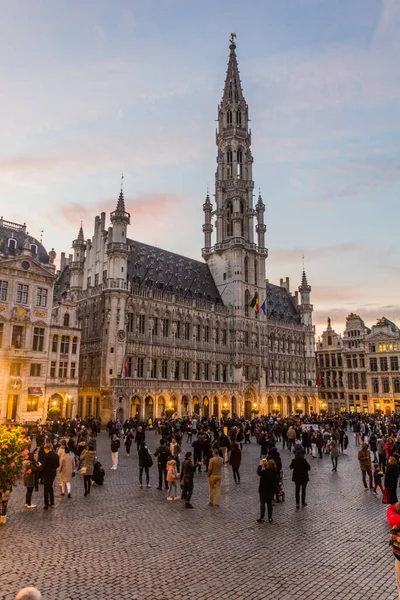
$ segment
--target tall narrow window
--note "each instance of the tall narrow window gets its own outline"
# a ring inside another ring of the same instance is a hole
[[[236,122],[237,126],[241,127],[241,111],[237,111],[236,114]]]
[[[227,124],[228,126],[232,125],[232,114],[231,110],[228,110],[227,113]]]
[[[64,327],[69,327],[70,323],[70,317],[69,313],[65,313],[64,315],[64,319],[63,323]]]
[[[16,302],[20,304],[27,304],[28,300],[29,286],[25,284],[22,284],[18,283],[17,286],[17,295]]]
[[[8,282],[3,280],[1,280],[0,283],[0,300],[3,301],[7,301],[8,286]]]
[[[231,150],[228,150],[227,153],[226,157],[227,165],[227,177],[230,178],[233,176],[233,154]]]
[[[232,202],[228,202],[226,208],[226,227],[227,235],[228,237],[233,235],[233,224],[232,215],[233,209]]]
[[[249,316],[250,302],[250,294],[249,290],[246,290],[245,293],[245,316]]]
[[[254,284],[257,285],[258,285],[258,280],[257,265],[257,261],[255,258],[254,263]]]
[[[237,152],[237,176],[240,178],[242,178],[243,174],[243,154],[241,149],[240,148]]]
[[[45,329],[43,328],[38,327],[34,327],[33,344],[33,350],[36,351],[43,351],[44,345],[44,339]]]
[[[24,339],[24,330],[23,326],[15,325],[14,325],[12,329],[12,340],[11,345],[14,347],[19,349],[23,347]]]
[[[249,257],[245,256],[244,261],[244,279],[246,283],[248,283],[249,277],[249,271],[248,258]]]

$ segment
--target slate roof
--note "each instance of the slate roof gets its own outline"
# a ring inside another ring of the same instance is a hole
[[[284,288],[267,282],[267,296],[266,300],[267,310],[267,316],[287,323],[300,323],[300,316],[298,311],[289,292]]]
[[[133,240],[126,240],[132,249],[128,259],[128,278],[131,283],[143,286],[150,286],[156,289],[164,290],[185,295],[189,297],[195,297],[210,301],[217,304],[222,304],[221,298],[210,272],[208,264]]]
[[[21,255],[23,251],[25,236],[24,227],[1,219],[0,222],[0,255],[7,257],[12,257]],[[38,249],[38,253],[31,256],[43,264],[49,264],[49,256],[43,245],[33,237],[28,235],[29,242],[36,245]],[[15,239],[17,243],[16,249],[10,248],[7,241],[11,238]]]

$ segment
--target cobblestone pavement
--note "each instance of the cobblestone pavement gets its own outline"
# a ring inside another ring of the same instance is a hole
[[[151,469],[151,489],[138,489],[138,464],[136,454],[125,458],[122,445],[118,470],[112,472],[108,437],[103,432],[98,439],[98,455],[107,472],[104,487],[93,487],[90,497],[84,498],[82,476],[74,477],[72,499],[62,498],[57,489],[55,510],[43,511],[42,489],[32,498],[39,508],[29,511],[24,508],[24,489],[21,485],[12,495],[7,526],[1,528],[0,599],[9,600],[24,585],[37,585],[46,600],[118,599],[135,600],[207,600],[214,597],[220,600],[308,599],[341,600],[396,600],[394,559],[388,544],[388,528],[385,517],[385,507],[373,493],[363,489],[355,449],[352,445],[339,461],[338,473],[332,473],[329,456],[322,460],[310,458],[311,469],[306,508],[295,511],[294,491],[288,466],[290,456],[287,450],[282,452],[284,462],[286,501],[274,507],[273,523],[258,524],[258,478],[256,473],[260,448],[254,442],[244,447],[241,485],[235,485],[229,468],[225,467],[220,508],[208,508],[207,474],[196,474],[193,501],[195,510],[186,510],[181,502],[166,502],[166,493],[157,490],[157,466]],[[149,431],[147,442],[153,451],[159,438]]]

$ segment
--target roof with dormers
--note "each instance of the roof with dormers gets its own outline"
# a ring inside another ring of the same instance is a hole
[[[267,316],[287,323],[300,323],[300,316],[296,306],[295,307],[293,296],[284,288],[267,282],[267,296],[266,300],[267,310]],[[262,303],[262,298],[260,303]]]
[[[131,248],[128,260],[128,278],[131,283],[154,288],[210,301],[217,304],[222,304],[222,300],[207,264],[202,262],[133,240],[126,240]]]
[[[0,217],[0,256],[7,257],[12,257],[22,255],[24,248],[26,230],[26,226],[7,221]],[[37,253],[31,252],[31,256],[39,262],[43,264],[49,264],[49,256],[43,245],[35,238],[28,234],[27,236],[30,245],[35,245],[37,248]],[[14,250],[14,244],[8,241],[13,238],[16,242],[16,246]]]

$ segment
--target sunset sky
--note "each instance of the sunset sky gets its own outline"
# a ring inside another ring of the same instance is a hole
[[[382,314],[400,324],[400,252],[399,247],[400,181],[400,0],[254,0],[250,2],[217,0],[0,0],[1,92],[0,178],[1,212],[5,219],[27,223],[30,234],[38,238],[42,229],[45,248],[68,252],[82,220],[86,238],[91,237],[96,213],[114,210],[123,171],[126,203],[131,215],[130,237],[199,259],[203,242],[203,205],[207,184],[213,186],[216,162],[215,127],[228,58],[229,32],[237,32],[237,52],[243,88],[250,110],[256,192],[260,186],[267,209],[267,277],[273,282],[290,275],[292,290],[300,284],[303,253],[319,332],[329,315],[337,332],[343,331],[345,315],[357,311],[370,326]]]

